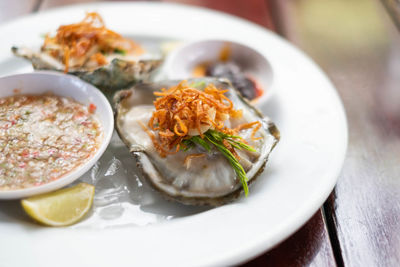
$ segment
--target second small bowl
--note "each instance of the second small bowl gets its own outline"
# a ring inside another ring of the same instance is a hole
[[[170,54],[165,63],[164,69],[168,79],[187,79],[195,76],[195,69],[199,66],[204,65],[208,65],[223,61],[230,62],[236,65],[244,75],[255,81],[255,83],[261,92],[261,95],[251,100],[252,103],[259,105],[267,101],[273,95],[272,84],[273,75],[271,66],[267,59],[259,52],[252,48],[243,44],[224,40],[203,40],[201,41],[195,41],[183,44]],[[225,57],[222,61],[221,58]]]

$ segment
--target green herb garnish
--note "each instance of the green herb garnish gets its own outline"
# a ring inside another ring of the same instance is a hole
[[[236,136],[223,133],[218,131],[213,130],[209,130],[205,133],[209,135],[210,135],[216,140],[217,140],[222,143],[222,142],[224,139],[228,141],[232,146],[238,149],[244,149],[252,152],[256,152],[256,150],[252,147],[244,143],[239,141],[241,138],[240,136]]]
[[[189,85],[189,86],[197,89],[201,89],[205,87],[206,86],[206,82],[204,81],[200,81],[198,82],[194,82]]]
[[[114,53],[120,54],[124,56],[128,53],[125,51],[125,50],[117,48],[115,48],[114,51]]]
[[[198,136],[193,136],[189,139],[183,140],[182,142],[184,146],[183,150],[186,151],[192,148],[197,144],[204,148],[207,152],[211,152],[211,147],[210,143],[215,146],[215,148],[221,152],[223,156],[227,159],[235,171],[241,182],[246,196],[247,197],[249,191],[248,188],[248,179],[245,172],[243,168],[239,162],[229,149],[224,146],[223,141],[225,140],[236,149],[243,149],[254,152],[256,151],[254,148],[240,141],[241,137],[227,134],[211,129],[204,133],[204,139]]]
[[[185,146],[183,150],[186,151],[190,149],[196,145],[197,144],[204,148],[207,152],[209,152],[211,151],[211,147],[209,143],[208,143],[203,139],[198,136],[193,136],[189,139],[183,140],[182,142],[184,145]]]

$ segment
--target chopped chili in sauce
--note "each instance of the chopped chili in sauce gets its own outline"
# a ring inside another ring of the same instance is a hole
[[[57,179],[70,172],[90,159],[99,148],[103,135],[100,124],[93,114],[97,108],[92,104],[87,107],[71,99],[52,95],[42,95],[38,96],[28,95],[20,95],[0,99],[0,190],[12,190],[26,188],[41,185]]]

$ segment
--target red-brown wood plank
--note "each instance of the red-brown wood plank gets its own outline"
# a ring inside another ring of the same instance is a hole
[[[163,2],[169,2],[185,4],[198,6],[212,9],[220,11],[234,15],[251,21],[266,27],[270,29],[274,29],[274,25],[272,21],[270,10],[270,1],[260,0],[245,0],[247,1],[239,0],[176,0],[160,0]]]
[[[40,0],[23,0],[13,1],[7,0],[4,0],[0,1],[0,23],[2,23],[17,17],[33,12],[37,8],[40,3]]]
[[[318,267],[322,266],[327,267],[332,266],[336,266],[328,234],[325,223],[324,223],[322,211],[320,209],[312,218],[308,223],[292,236],[281,244],[270,251],[243,265],[243,267],[253,267],[276,266],[303,266]]]
[[[310,54],[316,62],[320,64],[335,84],[346,109],[349,127],[349,144],[346,160],[334,194],[326,206],[328,219],[336,229],[342,260],[345,266],[400,266],[400,111],[400,42],[399,33],[381,5],[380,1],[372,0],[335,1],[305,0],[285,1],[289,16],[284,19],[290,32],[288,38]]]

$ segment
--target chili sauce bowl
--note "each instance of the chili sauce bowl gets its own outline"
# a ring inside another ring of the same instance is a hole
[[[164,66],[164,70],[168,79],[186,79],[194,77],[209,76],[229,78],[234,85],[246,98],[246,93],[236,86],[232,79],[221,74],[221,68],[215,72],[220,72],[219,76],[209,74],[205,72],[201,74],[203,67],[219,64],[229,64],[228,68],[231,73],[239,70],[245,77],[253,83],[256,95],[253,99],[248,98],[252,104],[260,105],[270,99],[275,90],[272,84],[273,80],[273,74],[271,65],[267,59],[257,50],[246,45],[231,41],[221,40],[199,40],[185,43],[173,51],[168,57]]]

